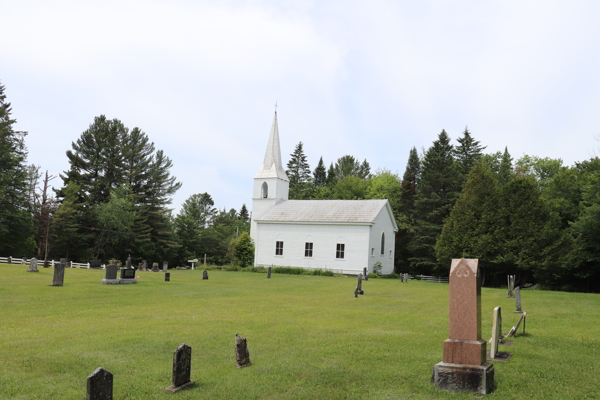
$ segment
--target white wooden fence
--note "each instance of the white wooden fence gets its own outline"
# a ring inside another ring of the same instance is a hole
[[[0,257],[0,263],[9,263],[9,259],[11,264],[23,264],[28,265],[32,259],[28,259],[9,257]],[[68,268],[77,268],[90,269],[90,263],[83,263],[70,261],[66,263]],[[58,265],[61,261],[49,260],[49,264],[52,268],[56,263]],[[38,263],[43,263],[44,260],[38,259]],[[100,266],[102,269],[106,269],[104,264]]]
[[[448,277],[424,276],[426,275],[414,275],[407,274],[408,279],[411,280],[420,280],[429,282],[442,283],[448,283]]]

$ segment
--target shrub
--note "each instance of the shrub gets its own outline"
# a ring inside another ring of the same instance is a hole
[[[378,261],[374,264],[373,268],[373,272],[378,275],[381,275],[381,272],[383,267],[381,263],[381,262]]]
[[[247,232],[242,232],[240,235],[236,245],[235,246],[235,258],[238,262],[241,267],[246,267],[253,264],[254,258],[254,245],[253,245],[250,237]]]

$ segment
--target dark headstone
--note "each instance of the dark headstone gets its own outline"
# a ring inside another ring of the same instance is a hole
[[[137,271],[133,268],[127,269],[129,268],[121,268],[120,271],[120,279],[135,279],[135,271]]]
[[[208,272],[209,271],[205,270],[203,272],[203,280],[208,280]]]
[[[101,261],[99,260],[91,260],[90,263],[90,268],[95,269],[100,269],[101,267]]]
[[[87,393],[86,400],[112,400],[113,384],[113,374],[103,368],[97,368],[93,373],[88,376],[87,381]]]
[[[272,274],[272,268],[273,267],[269,266],[267,272],[267,278],[270,279]]]
[[[164,275],[164,280],[165,282],[169,282],[170,280],[170,272],[165,272]]]
[[[126,261],[126,268],[132,268],[132,263],[131,256],[129,255]]]
[[[163,272],[167,272],[168,270],[168,261],[164,261],[163,264]]]
[[[250,361],[249,352],[247,346],[247,340],[243,337],[236,333],[236,341],[234,346],[236,354],[236,365],[237,369],[246,367],[252,365]]]
[[[152,272],[157,272],[159,271],[159,267],[157,262],[154,262],[152,268]]]
[[[523,311],[521,307],[521,303],[520,288],[518,285],[515,289],[516,303],[516,313],[522,313]]]
[[[12,258],[10,255],[7,259],[7,263],[10,264],[12,264]]]
[[[114,264],[110,264],[106,266],[105,271],[105,279],[116,279],[117,277],[117,266]]]
[[[60,263],[55,265],[54,268],[53,277],[53,281],[51,286],[63,286],[64,282],[64,274],[67,261],[63,257],[60,261]]]
[[[31,259],[29,269],[28,267],[28,272],[39,272],[39,270],[37,268],[37,264],[38,262],[36,258],[35,257]]]
[[[173,384],[164,390],[169,393],[174,393],[185,388],[193,386],[196,383],[190,380],[191,374],[191,358],[192,348],[185,344],[181,344],[173,353],[172,383]]]
[[[362,275],[360,272],[357,277],[357,285],[355,291],[355,297],[358,297],[358,295],[363,295],[364,293],[364,291],[362,289]]]
[[[368,276],[367,269],[365,266],[363,269],[363,275],[362,279],[364,280],[368,280]]]

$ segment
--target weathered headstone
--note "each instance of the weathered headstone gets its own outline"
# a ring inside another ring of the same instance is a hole
[[[503,337],[502,334],[502,326],[501,307],[495,307],[494,309],[492,321],[492,337],[490,341],[490,349],[488,353],[488,360],[492,360],[506,362],[512,354],[505,352],[499,352],[499,345]]]
[[[521,301],[520,288],[518,285],[515,289],[516,305],[516,309],[515,313],[522,313],[523,311],[521,307]]]
[[[159,272],[159,266],[157,262],[154,262],[152,268],[152,272]]]
[[[169,282],[170,280],[170,272],[165,272],[164,275],[164,280],[165,282]]]
[[[131,255],[129,255],[126,261],[126,268],[132,268],[132,262]]]
[[[272,266],[269,266],[267,270],[267,278],[270,279],[272,274]]]
[[[234,346],[236,354],[236,365],[237,369],[246,367],[252,365],[250,360],[249,353],[247,345],[247,340],[243,337],[236,333],[236,341]]]
[[[525,328],[527,312],[523,312],[516,326],[513,326],[507,335],[507,337],[515,337],[517,336],[517,332],[519,328],[521,323],[523,323],[523,336],[525,333]]]
[[[355,297],[358,297],[358,295],[363,295],[364,293],[364,291],[362,289],[362,275],[360,272],[357,277],[357,285],[355,291]]]
[[[448,328],[449,338],[444,341],[443,360],[434,367],[432,379],[437,388],[453,392],[466,391],[478,392],[484,394],[490,393],[494,386],[494,368],[492,364],[486,361],[486,341],[481,338],[481,280],[477,259],[453,259],[451,265],[449,279],[449,315]]]
[[[142,269],[145,273],[147,271],[148,267],[147,260],[143,260],[142,264],[143,263]]]
[[[208,272],[209,271],[205,270],[203,272],[203,280],[208,280]]]
[[[364,280],[368,280],[368,276],[367,269],[365,266],[363,269],[363,274],[362,279]]]
[[[164,261],[163,264],[163,272],[168,272],[168,261]]]
[[[507,276],[508,280],[508,293],[507,297],[510,298],[514,298],[515,296],[513,292],[515,288],[514,286],[515,282],[515,276],[513,275],[509,275]]]
[[[207,262],[207,256],[205,252],[204,257],[204,266],[206,266]]]
[[[53,281],[51,286],[63,286],[64,284],[64,276],[66,265],[67,262],[65,258],[61,258],[60,263],[54,266],[53,277]]]
[[[21,264],[23,265],[27,265],[27,258],[25,257],[24,256],[21,260]]]
[[[113,388],[113,374],[101,367],[96,369],[93,373],[88,376],[87,381],[87,391],[86,400],[112,400]]]
[[[168,393],[173,393],[192,386],[196,383],[191,380],[191,360],[192,348],[188,345],[181,343],[173,353],[172,381],[172,385],[164,389]]]
[[[37,268],[37,264],[38,262],[36,258],[35,257],[31,259],[29,267],[27,272],[39,272],[39,270]]]

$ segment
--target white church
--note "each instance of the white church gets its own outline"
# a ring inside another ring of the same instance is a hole
[[[339,273],[357,275],[366,266],[371,273],[376,262],[381,262],[383,275],[394,271],[394,255],[395,233],[398,229],[388,200],[288,200],[289,180],[282,165],[277,117],[275,112],[264,161],[254,179],[252,205],[251,236],[255,246],[254,266],[283,266],[330,270]]]

